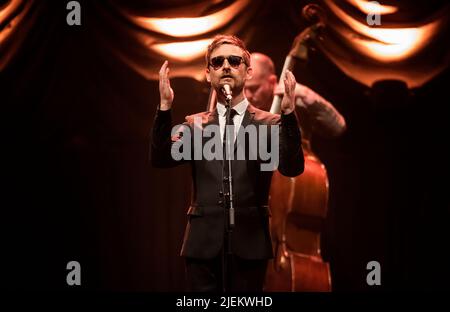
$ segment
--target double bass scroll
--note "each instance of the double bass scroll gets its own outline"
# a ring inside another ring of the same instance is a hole
[[[324,292],[331,291],[331,278],[329,264],[323,261],[320,247],[324,221],[327,215],[329,186],[327,172],[325,167],[311,149],[309,141],[303,140],[302,145],[305,158],[305,170],[301,175],[293,178],[283,176],[276,170],[273,175],[270,192],[269,205],[272,212],[271,225],[272,240],[275,251],[275,258],[269,262],[265,283],[265,291],[290,291],[294,292],[307,291],[319,291]],[[315,24],[307,28],[296,37],[291,50],[287,56],[278,82],[282,84],[287,69],[292,70],[296,60],[307,61],[308,44],[316,38],[324,25],[317,5],[308,5],[303,11],[303,16],[315,16],[317,20]],[[276,95],[272,103],[271,113],[280,113],[281,96]]]

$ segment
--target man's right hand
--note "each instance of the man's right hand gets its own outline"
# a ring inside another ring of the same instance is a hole
[[[166,60],[162,66],[159,72],[159,83],[160,101],[160,105],[159,109],[164,111],[167,110],[171,109],[174,97],[174,93],[173,90],[170,85],[170,81],[168,77],[169,72],[168,61]]]
[[[302,85],[303,84],[296,83],[295,90],[295,96],[296,98],[300,98],[301,101],[296,101],[296,105],[302,107],[306,107],[307,109],[311,106],[317,103],[322,103],[323,101],[315,92],[306,86]],[[284,84],[280,84],[278,85],[277,85],[274,91],[274,95],[278,95],[283,96],[285,91],[285,87]]]

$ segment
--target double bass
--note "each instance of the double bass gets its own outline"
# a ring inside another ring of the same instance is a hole
[[[302,146],[305,158],[305,170],[301,175],[293,178],[283,176],[277,171],[273,174],[269,198],[269,206],[272,214],[271,221],[271,232],[275,258],[269,262],[267,271],[264,291],[270,291],[301,292],[305,291],[312,292],[324,292],[331,291],[331,279],[329,263],[323,261],[321,254],[321,237],[324,221],[327,215],[329,186],[326,168],[316,155],[312,151],[309,138],[305,137],[302,141]],[[317,23],[304,30],[295,40],[291,51],[287,57],[279,80],[282,84],[286,69],[292,70],[295,60],[305,60],[307,51],[306,41],[314,38],[323,25],[322,23]],[[276,96],[272,102],[271,113],[280,113],[281,97]]]
[[[331,280],[329,263],[323,261],[321,254],[321,233],[327,213],[329,185],[326,168],[311,150],[308,141],[302,142],[305,159],[305,170],[300,176],[292,178],[283,176],[278,172],[274,172],[270,191],[269,206],[272,212],[271,225],[271,230],[273,245],[275,249],[275,258],[269,262],[265,285],[265,291],[291,291],[295,292],[306,291],[331,291]]]

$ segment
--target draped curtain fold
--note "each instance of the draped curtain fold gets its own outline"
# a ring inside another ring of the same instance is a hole
[[[246,40],[248,39],[247,25],[255,14],[260,5],[260,1],[236,0],[217,4],[203,1],[183,5],[182,9],[170,7],[166,9],[144,9],[143,12],[138,12],[117,2],[112,2],[107,5],[96,3],[94,13],[96,17],[91,19],[94,24],[95,40],[94,44],[98,44],[106,49],[131,68],[147,79],[158,79],[159,68],[166,58],[171,62],[171,77],[189,77],[199,80],[203,80],[205,67],[204,54],[207,46],[215,35],[219,33],[235,34]],[[191,28],[196,25],[204,26],[197,30]],[[175,32],[170,31],[175,28]]]
[[[220,33],[236,34],[249,43],[252,36],[251,23],[263,6],[263,1],[236,0],[232,1],[199,1],[191,2],[182,0],[168,3],[163,1],[134,1],[112,0],[108,2],[96,1],[92,3],[93,10],[89,11],[91,49],[99,49],[112,54],[146,79],[156,80],[159,67],[166,58],[171,62],[171,76],[176,77],[191,77],[200,81],[204,79],[204,51],[214,35]],[[423,4],[411,3],[404,1],[387,2],[394,11],[381,15],[381,25],[367,26],[367,12],[360,11],[368,1],[356,0],[342,1],[322,0],[321,4],[327,16],[327,26],[322,38],[318,43],[319,49],[347,75],[370,87],[376,81],[386,79],[404,80],[410,88],[421,86],[448,67],[450,56],[448,46],[450,5],[437,4],[424,11]],[[6,2],[0,10],[0,70],[4,69],[19,52],[28,34],[32,29],[43,5],[33,1],[11,0]],[[401,49],[405,45],[403,54],[394,50]],[[301,20],[300,14],[293,14]],[[408,42],[406,35],[411,37]]]
[[[5,3],[3,7],[0,7],[0,71],[2,71],[19,51],[28,33],[35,23],[36,18],[39,14],[39,7],[35,6],[35,1],[33,0],[26,1],[20,0],[12,0]]]
[[[319,49],[338,67],[347,75],[369,87],[379,80],[402,80],[411,88],[419,87],[430,80],[448,67],[450,60],[450,52],[448,42],[450,5],[436,5],[433,10],[426,10],[422,9],[423,4],[413,2],[401,1],[389,2],[396,11],[388,14],[380,14],[380,25],[368,25],[367,18],[367,13],[362,12],[348,2],[368,3],[364,1],[342,1],[324,0],[324,9],[327,17],[323,40],[318,41]]]

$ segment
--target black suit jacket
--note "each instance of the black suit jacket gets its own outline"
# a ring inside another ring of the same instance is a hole
[[[260,165],[264,162],[258,156],[256,160],[249,160],[249,142],[246,141],[246,160],[232,160],[233,188],[233,200],[235,211],[235,225],[232,236],[232,253],[246,259],[265,259],[273,257],[269,226],[270,211],[267,205],[272,171],[261,171]],[[188,160],[192,168],[193,191],[190,206],[188,210],[188,222],[185,233],[181,255],[187,257],[209,259],[217,256],[223,246],[226,223],[228,219],[225,209],[223,195],[224,188],[223,173],[223,160]],[[300,174],[304,171],[304,158],[301,146],[301,135],[295,112],[287,115],[277,115],[261,110],[249,105],[242,120],[241,128],[252,124],[256,126],[258,139],[267,140],[270,147],[270,129],[266,133],[266,138],[259,138],[265,134],[259,130],[258,125],[266,125],[270,128],[276,125],[280,126],[279,137],[279,162],[278,169],[282,175],[294,177]],[[152,165],[156,167],[172,167],[187,161],[175,161],[171,155],[172,143],[181,140],[188,140],[180,135],[171,137],[172,124],[170,111],[157,111],[152,132],[151,153]],[[212,112],[204,112],[186,117],[185,125],[193,133],[195,126],[200,132],[208,125],[219,125],[218,113],[216,109]],[[194,116],[201,119],[200,127],[194,124]],[[243,144],[241,140],[236,140],[235,147],[235,153],[239,144]],[[209,138],[203,138],[201,142],[203,147]],[[193,148],[193,136],[191,136],[191,147]]]

